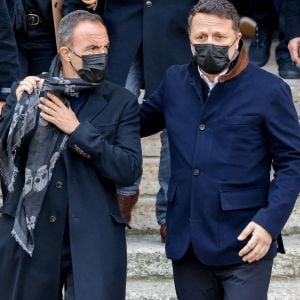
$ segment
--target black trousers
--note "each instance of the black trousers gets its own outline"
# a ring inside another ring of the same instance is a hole
[[[174,279],[177,296],[179,300],[254,300],[267,300],[267,294],[272,270],[273,260],[265,260],[249,264],[247,263],[218,267],[208,266],[201,263],[195,256],[191,246],[184,257],[177,261],[173,261],[173,269]]]

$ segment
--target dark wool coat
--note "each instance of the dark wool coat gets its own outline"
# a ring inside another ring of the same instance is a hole
[[[168,132],[171,162],[171,178],[168,191],[166,254],[168,258],[177,260],[183,256],[192,242],[194,252],[200,261],[208,265],[224,265],[241,263],[242,259],[237,254],[249,240],[239,242],[237,237],[250,221],[256,222],[268,231],[274,239],[270,249],[265,258],[273,258],[276,254],[276,241],[292,210],[300,189],[300,130],[298,118],[292,99],[290,88],[283,80],[248,63],[243,49],[238,62],[229,74],[224,75],[211,91],[206,100],[207,86],[200,78],[199,73],[193,64],[170,67],[161,85],[141,107],[141,125],[142,135],[149,135],[166,128]],[[271,164],[275,172],[274,178],[270,183],[270,174]]]
[[[108,79],[123,86],[125,85],[128,73],[132,62],[142,42],[143,42],[143,56],[145,88],[146,96],[150,94],[156,88],[163,77],[165,70],[170,66],[174,64],[179,64],[188,63],[191,57],[190,46],[187,31],[187,20],[189,12],[196,0],[177,1],[171,0],[154,0],[150,1],[142,0],[107,0],[99,2],[104,6],[104,11],[100,13],[103,17],[108,30],[110,41]],[[65,12],[66,13],[82,7],[81,1],[75,0],[64,0]]]
[[[141,152],[139,132],[139,118],[137,101],[130,92],[109,82],[105,81],[93,92],[79,114],[80,125],[70,136],[67,148],[57,163],[44,202],[35,231],[35,249],[32,259],[25,253],[12,237],[10,233],[12,229],[17,201],[5,202],[1,209],[0,226],[0,299],[11,300],[53,300],[59,298],[63,236],[67,217],[69,224],[69,231],[76,299],[81,300],[92,300],[103,299],[116,300],[125,299],[126,267],[126,258],[125,223],[120,214],[116,198],[116,184],[123,186],[129,185],[141,175]],[[11,96],[8,100],[5,112],[0,124],[0,128],[10,117],[15,98]]]

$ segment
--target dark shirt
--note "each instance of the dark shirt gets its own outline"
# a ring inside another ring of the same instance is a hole
[[[89,96],[89,92],[81,92],[78,97],[70,97],[70,106],[73,111],[77,116],[87,101]]]

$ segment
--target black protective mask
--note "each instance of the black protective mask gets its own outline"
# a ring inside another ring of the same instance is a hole
[[[209,44],[194,44],[195,49],[195,53],[193,57],[194,60],[201,70],[209,74],[217,74],[224,70],[228,65],[230,61],[228,54],[229,49],[234,43],[230,46],[228,46]]]
[[[104,79],[107,67],[108,55],[103,53],[101,54],[84,55],[80,56],[75,53],[72,51],[74,54],[82,59],[82,68],[78,70],[75,69],[71,63],[72,66],[75,70],[82,80],[93,83],[99,83]]]

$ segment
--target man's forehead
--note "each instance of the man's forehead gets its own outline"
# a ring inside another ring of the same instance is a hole
[[[233,29],[233,24],[232,20],[227,18],[212,14],[201,13],[197,13],[193,18],[191,25],[191,31],[198,31],[196,32],[203,31],[207,31],[207,29],[209,29],[213,31],[219,31],[217,32],[227,31],[230,29],[234,30]]]
[[[81,37],[83,38],[96,37],[100,39],[108,39],[108,37],[107,32],[105,27],[102,23],[98,22],[97,22],[83,21],[85,22],[81,22],[75,27],[74,32],[74,37]]]

